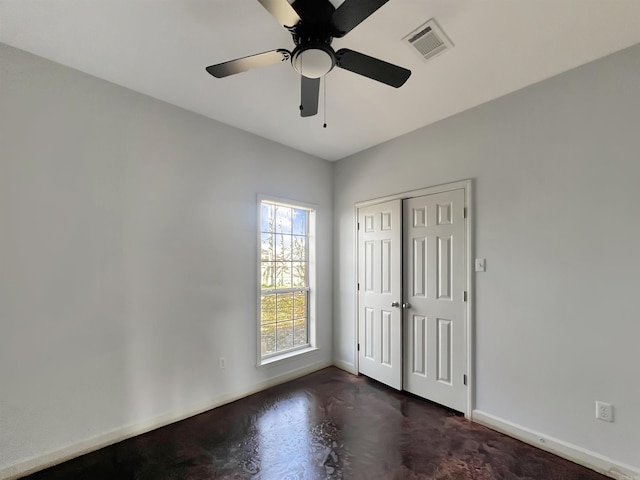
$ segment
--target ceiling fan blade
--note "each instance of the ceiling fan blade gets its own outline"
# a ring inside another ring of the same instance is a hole
[[[258,0],[261,5],[282,25],[286,28],[295,27],[301,20],[298,14],[289,3],[287,0]]]
[[[331,24],[332,17],[336,9],[329,0],[294,0],[291,5],[300,17],[302,22],[306,25],[322,26],[321,29],[322,31],[326,30],[326,26]]]
[[[311,79],[301,75],[301,103],[300,107],[301,113],[301,117],[309,117],[317,114],[318,110],[318,104],[320,85],[320,78]]]
[[[385,4],[389,0],[345,0],[336,10],[333,15],[332,22],[335,29],[334,36],[339,38],[345,35]]]
[[[336,66],[397,88],[403,85],[411,75],[411,71],[409,70],[383,61],[349,49],[342,49],[336,52]]]
[[[290,52],[285,49],[278,49],[229,61],[206,67],[207,72],[217,78],[221,78],[232,75],[244,72],[252,69],[270,65],[290,59]]]

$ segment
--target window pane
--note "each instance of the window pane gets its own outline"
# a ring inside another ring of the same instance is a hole
[[[294,295],[294,317],[292,318],[297,318],[306,317],[307,312],[306,303],[307,296],[307,292],[295,292]]]
[[[306,318],[302,318],[294,321],[294,346],[304,345],[308,343],[307,329],[307,325]]]
[[[275,216],[276,230],[278,233],[291,234],[292,228],[292,210],[290,207],[280,206],[276,206],[275,212]]]
[[[292,287],[302,287],[306,286],[306,264],[301,262],[293,262],[291,267],[292,271]]]
[[[261,300],[261,324],[265,324],[271,322],[276,322],[276,297],[275,293],[270,295],[262,295]]]
[[[274,246],[274,238],[273,234],[265,233],[261,233],[261,260],[273,261],[275,253]]]
[[[289,321],[287,322],[278,322],[277,327],[277,350],[279,351],[294,347],[293,336],[293,321]]]
[[[286,294],[277,294],[277,319],[279,323],[282,320],[289,320],[293,318],[293,293]]]
[[[261,203],[261,232],[274,232],[275,210],[275,206],[271,204],[265,203]]]
[[[291,249],[292,255],[292,260],[302,260],[300,261],[306,260],[306,250],[305,246],[306,244],[305,237],[301,236],[293,236],[292,239]]]
[[[261,289],[271,289],[275,288],[275,262],[261,262]]]
[[[292,233],[300,235],[307,235],[307,227],[306,229],[308,211],[304,210],[298,209],[293,208],[292,211]]]
[[[292,286],[291,266],[292,265],[288,263],[283,265],[282,286],[282,288],[291,288]]]
[[[289,261],[291,260],[291,249],[292,235],[276,234],[275,238],[276,260]]]
[[[275,284],[276,288],[291,288],[291,264],[287,262],[275,262]]]
[[[266,355],[271,353],[275,353],[276,349],[276,323],[261,326],[261,351],[262,355]]]

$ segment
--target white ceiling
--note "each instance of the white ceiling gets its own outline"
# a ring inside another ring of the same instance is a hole
[[[327,76],[327,129],[323,129],[322,97],[318,116],[307,118],[299,117],[299,78],[289,64],[279,64],[217,80],[204,71],[208,65],[277,48],[293,49],[291,37],[256,0],[0,0],[0,41],[145,94],[328,160],[337,160],[613,52],[640,42],[640,0],[391,0],[344,38],[333,41],[334,49],[347,47],[410,69],[414,73],[403,87],[396,89],[337,68]],[[400,39],[434,16],[456,47],[426,63]]]

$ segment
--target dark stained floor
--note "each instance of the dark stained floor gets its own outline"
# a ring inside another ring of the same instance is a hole
[[[97,480],[112,479],[160,480],[165,479],[257,479],[265,480],[308,479],[348,479],[521,480],[603,480],[607,478],[592,471],[468,421],[452,412],[410,395],[395,391],[364,377],[356,377],[332,367],[191,418],[105,448],[27,477],[36,480],[83,479]]]

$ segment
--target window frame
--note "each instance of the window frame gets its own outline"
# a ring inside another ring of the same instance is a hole
[[[316,350],[316,233],[316,205],[308,203],[265,194],[257,194],[257,224],[256,228],[257,240],[256,251],[257,255],[255,276],[256,280],[256,344],[257,366],[262,366],[307,353]],[[263,202],[294,208],[308,210],[306,245],[307,253],[307,287],[293,287],[289,289],[267,289],[263,291],[261,279],[262,269],[262,253],[261,249],[262,239],[262,206]],[[303,345],[282,351],[268,354],[263,357],[261,345],[262,340],[261,329],[261,302],[263,293],[268,292],[275,293],[276,290],[282,294],[289,290],[294,291],[307,290],[307,331],[308,343]]]

